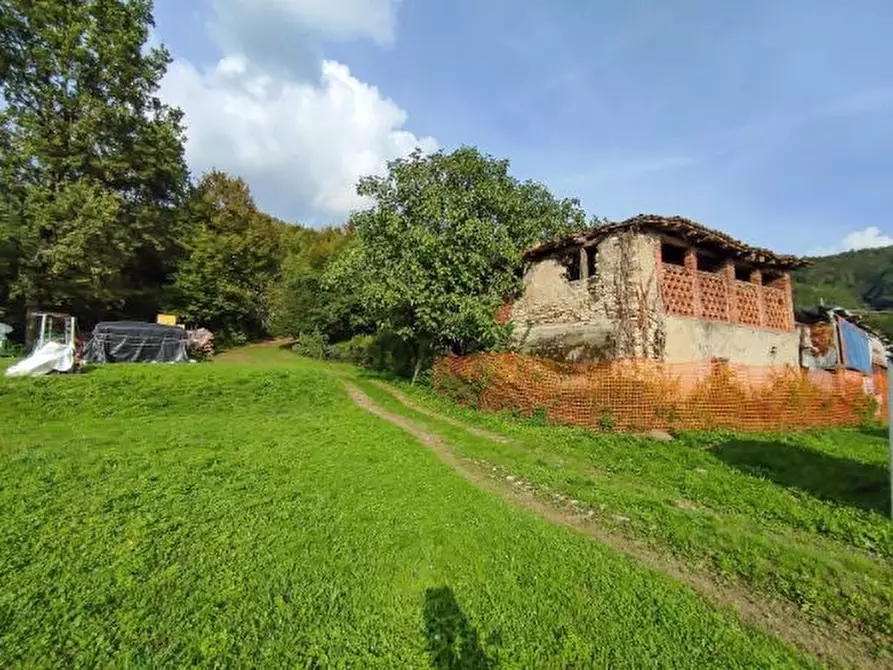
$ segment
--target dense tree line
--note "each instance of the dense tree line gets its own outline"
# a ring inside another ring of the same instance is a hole
[[[520,290],[521,253],[527,246],[586,225],[577,201],[556,199],[540,183],[520,182],[510,175],[508,162],[487,156],[470,147],[427,155],[417,153],[390,163],[385,174],[362,179],[356,188],[370,205],[337,228],[312,229],[285,223],[258,210],[244,180],[215,170],[193,180],[184,161],[184,119],[181,111],[164,103],[156,94],[171,57],[163,47],[147,45],[152,19],[150,0],[73,0],[64,3],[0,0],[0,300],[1,318],[20,327],[28,308],[70,312],[86,327],[102,319],[152,320],[159,311],[175,311],[185,322],[210,328],[226,344],[272,335],[289,335],[314,355],[345,355],[414,375],[440,351],[467,352],[501,345],[508,332],[494,318],[499,305]]]
[[[794,273],[794,284],[795,302],[803,307],[817,304],[821,299],[827,304],[834,304],[850,308],[881,310],[893,309],[893,246],[846,252],[830,256],[810,258],[810,265]]]
[[[794,303],[799,308],[807,308],[817,305],[821,301],[830,306],[839,306],[863,312],[867,323],[882,331],[893,341],[893,246],[846,252],[830,256],[810,258],[811,265],[793,273]]]
[[[163,48],[144,49],[151,21],[150,2],[75,1],[62,3],[1,0],[0,5],[0,90],[5,106],[0,113],[0,189],[3,214],[0,235],[5,248],[2,293],[15,312],[25,306],[65,307],[74,312],[97,316],[147,311],[176,259],[182,222],[178,211],[187,195],[188,175],[183,158],[182,113],[163,104],[155,94],[170,58]]]

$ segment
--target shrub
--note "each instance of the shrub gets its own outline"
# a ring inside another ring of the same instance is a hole
[[[411,377],[413,373],[416,354],[413,344],[384,331],[372,336],[368,354],[369,358],[366,365],[371,368],[382,371],[390,372],[402,377]],[[423,370],[430,366],[431,361],[423,361]]]
[[[24,345],[6,340],[3,346],[0,346],[0,358],[19,358],[24,356],[26,352]]]
[[[329,357],[329,348],[325,336],[318,332],[305,333],[301,332],[298,336],[292,346],[292,351],[301,356],[318,359],[325,359]]]
[[[334,360],[347,362],[366,367],[373,367],[375,356],[375,337],[371,335],[357,335],[348,340],[332,344],[328,348],[329,357]]]

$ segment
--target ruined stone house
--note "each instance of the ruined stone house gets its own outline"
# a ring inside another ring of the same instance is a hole
[[[799,337],[795,327],[789,271],[805,264],[801,259],[750,246],[680,216],[640,215],[622,222],[609,224],[528,250],[523,295],[512,305],[513,341],[519,350],[559,360],[576,362],[634,358],[649,358],[673,363],[719,359],[751,365],[799,364]]]

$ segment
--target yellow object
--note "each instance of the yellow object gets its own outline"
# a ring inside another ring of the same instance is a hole
[[[158,314],[156,320],[157,323],[162,325],[173,326],[177,325],[177,316],[170,314]]]

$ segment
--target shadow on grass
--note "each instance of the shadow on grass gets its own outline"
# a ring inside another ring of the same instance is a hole
[[[882,425],[871,425],[873,426],[862,427],[860,430],[861,433],[867,436],[888,440],[889,435],[889,431],[887,427]]]
[[[888,474],[883,467],[829,455],[820,451],[782,442],[765,442],[745,440],[734,440],[716,446],[712,452],[723,462],[749,475],[767,478],[779,485],[804,491],[820,499],[848,505],[886,514],[888,501]]]
[[[458,604],[450,587],[440,587],[426,590],[424,610],[425,628],[432,667],[442,670],[465,670],[495,668],[495,662],[487,656],[480,643],[477,630],[470,624],[466,616]]]

